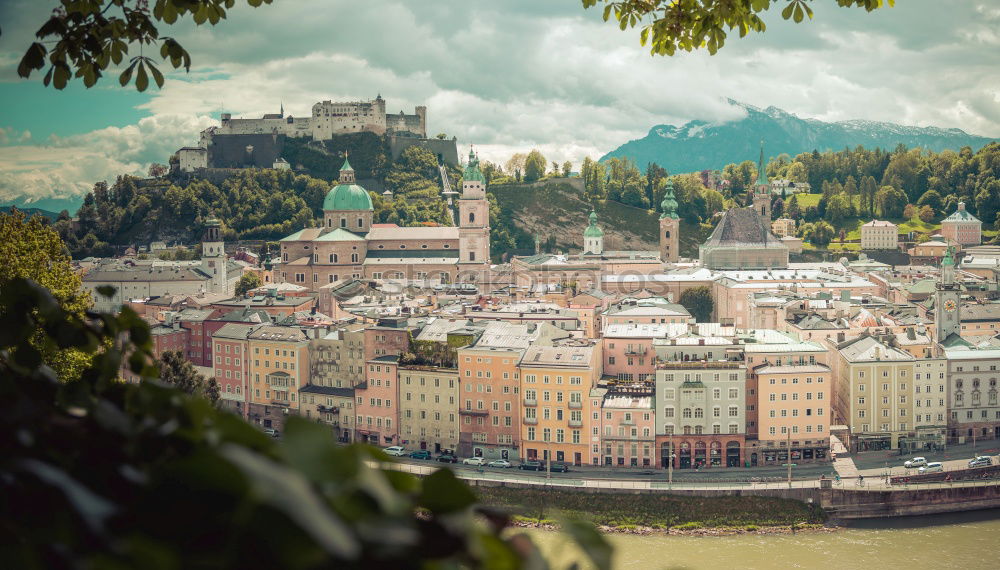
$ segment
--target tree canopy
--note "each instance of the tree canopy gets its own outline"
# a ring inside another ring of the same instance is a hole
[[[648,44],[652,55],[674,55],[677,50],[690,51],[703,48],[714,54],[724,46],[729,32],[736,30],[741,38],[752,32],[765,32],[766,26],[760,14],[781,3],[776,0],[581,0],[587,9],[603,3],[603,20],[607,21],[613,18],[621,30],[640,27],[640,42],[644,47]],[[788,0],[781,12],[782,19],[801,23],[806,17],[813,19],[813,12],[807,0]],[[831,0],[841,7],[858,7],[870,12],[885,5],[894,6],[894,0]]]

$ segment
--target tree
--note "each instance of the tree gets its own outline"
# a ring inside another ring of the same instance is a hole
[[[832,240],[835,234],[835,231],[832,225],[825,221],[819,221],[812,225],[810,236],[810,243],[816,246],[823,247],[827,246]]]
[[[132,47],[139,46],[149,53],[159,46],[159,55],[175,69],[182,67],[190,72],[191,55],[175,38],[160,34],[158,26],[171,25],[188,17],[198,26],[207,22],[213,26],[227,17],[227,10],[234,6],[236,0],[157,0],[150,11],[148,0],[92,0],[88,2],[61,2],[35,34],[38,40],[30,45],[18,65],[17,74],[26,79],[35,71],[50,66],[43,78],[43,85],[63,89],[73,77],[82,78],[85,86],[89,88],[96,84],[108,68],[123,65]],[[154,64],[152,59],[141,51],[139,55],[132,57],[119,76],[119,82],[123,87],[134,79],[136,90],[143,91],[148,87],[150,75],[159,88],[163,86],[164,76]],[[246,0],[254,8],[273,0]]]
[[[930,223],[935,217],[935,212],[929,205],[925,205],[920,207],[918,215],[921,221],[926,223]]]
[[[529,183],[534,182],[540,179],[544,176],[546,170],[547,162],[546,158],[536,149],[532,149],[525,158],[524,167],[524,180]]]
[[[921,196],[917,202],[917,205],[922,206],[928,206],[935,211],[941,211],[943,204],[942,195],[936,190],[932,189],[927,191]]]
[[[792,198],[789,201],[786,208],[786,214],[790,219],[798,220],[801,216],[801,212],[799,207],[797,194],[793,194]]]
[[[0,214],[0,271],[0,291],[10,286],[16,279],[30,279],[46,288],[61,310],[70,314],[75,318],[82,319],[92,303],[90,295],[82,289],[82,280],[72,267],[65,245],[55,230],[47,225],[42,216],[36,215],[28,219],[24,213],[15,208],[9,213]],[[74,349],[46,344],[40,331],[36,331],[33,341],[43,363],[52,368],[61,380],[67,381],[78,377],[86,362],[86,355]]]
[[[148,172],[148,176],[152,178],[159,178],[165,175],[168,171],[168,167],[162,164],[156,163],[152,163],[149,167]]]
[[[0,520],[18,522],[4,525],[6,567],[38,570],[45,568],[316,568],[443,568],[548,567],[529,535],[508,531],[509,514],[479,505],[473,491],[446,468],[421,478],[375,466],[392,459],[366,445],[337,446],[326,427],[301,417],[289,417],[280,444],[230,412],[215,409],[205,399],[153,380],[157,376],[148,326],[131,310],[86,321],[62,310],[56,298],[35,282],[18,278],[0,289],[0,384],[9,413],[0,414]],[[86,367],[74,381],[62,383],[41,363],[32,340],[40,332],[47,342],[88,354]],[[564,527],[587,558],[584,562],[608,570],[613,550],[592,525],[568,520]],[[134,384],[116,381],[123,364],[145,380]],[[99,350],[112,342],[116,350]]]
[[[883,186],[877,193],[875,197],[875,205],[878,212],[885,218],[897,218],[903,215],[907,197],[902,191],[892,186]]]
[[[506,162],[505,167],[506,171],[515,178],[517,182],[521,182],[524,171],[527,156],[522,153],[516,153]]]
[[[679,304],[685,307],[691,314],[697,322],[710,322],[714,308],[714,301],[709,287],[705,286],[700,286],[685,290],[680,296]]]
[[[445,133],[441,132],[443,133],[438,133],[435,138],[442,140],[446,139],[447,137],[446,133]]]
[[[909,220],[917,216],[918,210],[916,206],[912,204],[906,204],[903,211],[903,217]]]
[[[568,160],[562,163],[562,176],[569,178],[572,172],[572,163]]]
[[[769,0],[731,0],[720,2],[661,0],[583,0],[584,8],[590,8],[600,3],[604,3],[603,20],[608,21],[612,16],[621,30],[641,26],[640,43],[644,46],[649,42],[651,55],[673,55],[678,49],[689,52],[696,49],[705,48],[713,55],[723,46],[727,37],[727,31],[738,30],[741,38],[746,36],[750,31],[763,32],[766,26],[759,14],[780,3]],[[781,18],[799,23],[806,17],[812,20],[813,12],[806,0],[790,0],[781,11]],[[894,0],[836,0],[838,7],[860,7],[870,12],[885,5],[894,6]]]
[[[558,162],[554,161],[553,160],[551,164],[550,175],[553,177],[558,177],[560,174],[560,166]]]
[[[193,364],[185,358],[181,351],[166,351],[160,356],[159,369],[159,380],[171,385],[188,394],[204,397],[214,404],[218,402],[220,394],[218,384],[214,377],[207,379],[198,373]]]
[[[838,225],[848,218],[854,216],[854,211],[852,203],[852,198],[844,191],[833,196],[828,200],[825,213],[825,219],[834,225]]]
[[[246,295],[249,291],[260,287],[262,284],[261,280],[258,274],[254,272],[245,272],[238,281],[235,288],[235,294],[237,297]]]

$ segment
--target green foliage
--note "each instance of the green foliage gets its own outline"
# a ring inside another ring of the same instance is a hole
[[[542,178],[545,174],[547,163],[546,158],[536,149],[534,149],[527,154],[524,163],[524,178],[526,182],[533,182]]]
[[[188,394],[199,396],[204,398],[216,405],[220,396],[219,386],[214,377],[207,379],[198,373],[193,364],[185,358],[181,351],[166,351],[160,356],[159,369],[159,378],[162,382],[171,385]]]
[[[129,368],[149,379],[157,373],[150,363],[152,344],[147,325],[131,310],[86,321],[63,310],[55,297],[35,282],[16,278],[0,289],[0,386],[9,408],[0,418],[0,519],[17,523],[4,525],[6,565],[12,568],[288,568],[515,568],[547,566],[528,536],[505,532],[509,515],[476,505],[476,495],[446,469],[420,480],[405,473],[379,470],[373,463],[388,460],[381,452],[364,446],[337,447],[327,427],[298,417],[288,418],[281,444],[230,413],[214,409],[208,401],[151,379],[131,385],[115,380],[126,353]],[[89,364],[77,377],[61,383],[43,362],[33,340],[40,333],[48,344],[93,355]],[[609,549],[603,538],[576,522],[569,529],[598,569],[609,568]],[[116,344],[115,350],[98,350],[108,342]]]
[[[175,69],[182,68],[190,72],[191,58],[187,50],[174,38],[160,35],[159,26],[172,25],[189,17],[195,25],[209,24],[214,26],[227,16],[227,10],[234,6],[236,0],[158,0],[154,2],[118,0],[92,0],[85,2],[61,2],[35,34],[38,40],[30,45],[18,65],[18,75],[27,79],[34,71],[46,68],[46,58],[50,67],[43,78],[43,85],[63,89],[72,77],[81,78],[87,88],[94,86],[107,69],[125,66],[118,79],[123,87],[133,80],[138,91],[146,91],[151,78],[161,88],[164,82],[163,75],[143,49],[126,63],[131,48],[138,46],[153,53],[149,46],[159,46],[159,55]],[[247,0],[247,4],[253,7],[270,4],[272,0]]]
[[[49,226],[47,220],[38,214],[27,219],[22,212],[14,208],[10,214],[0,214],[0,258],[3,262],[0,266],[0,292],[10,286],[18,279],[30,279],[46,288],[61,309],[79,319],[83,318],[92,301],[89,294],[81,289],[82,282],[80,276],[74,272],[64,245],[56,231]],[[87,358],[85,354],[71,347],[59,347],[47,344],[39,333],[32,338],[33,347],[40,352],[40,360],[55,371],[58,377],[63,380],[76,377],[86,364]]]
[[[584,8],[590,8],[600,3],[604,3],[603,18],[605,22],[613,18],[622,31],[640,26],[640,42],[642,46],[650,45],[650,53],[654,55],[674,55],[677,50],[689,51],[704,48],[714,55],[724,44],[728,36],[727,31],[738,30],[740,38],[745,37],[750,32],[764,32],[766,25],[760,14],[781,3],[770,0],[733,0],[722,2],[707,2],[691,0],[582,0]],[[788,0],[781,12],[781,18],[799,23],[807,17],[812,20],[813,13],[807,0]],[[870,12],[887,4],[892,6],[895,0],[836,0],[837,5],[843,7],[860,7]]]
[[[262,283],[258,274],[253,272],[246,272],[241,276],[236,285],[235,290],[235,294],[237,297],[246,295],[250,291],[259,287],[261,287]]]
[[[685,290],[680,296],[678,303],[686,308],[691,314],[697,322],[710,322],[714,307],[714,303],[710,289],[706,286],[700,286]]]
[[[391,154],[387,137],[368,132],[338,134],[327,140],[317,141],[307,138],[285,137],[282,149],[282,155],[293,168],[304,168],[310,176],[332,183],[338,180],[345,155],[349,155],[350,162],[358,180],[371,179],[381,180],[386,176],[391,162],[390,158]]]
[[[892,186],[883,186],[877,193],[875,197],[875,203],[877,212],[884,218],[898,218],[904,215],[904,211],[907,204],[907,195],[901,190]]]
[[[457,366],[457,347],[450,343],[422,340],[417,340],[411,337],[408,351],[400,357],[400,364],[452,368]],[[461,347],[469,343],[462,342]]]
[[[827,222],[823,221],[819,221],[809,226],[806,230],[806,234],[811,244],[815,246],[824,247],[828,245],[833,239],[835,234],[835,230],[833,226]]]

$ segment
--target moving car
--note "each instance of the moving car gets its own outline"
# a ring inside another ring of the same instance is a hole
[[[553,462],[550,468],[552,472],[558,472],[565,473],[569,471],[568,465],[564,463],[558,462]]]
[[[453,455],[447,454],[443,454],[436,458],[438,462],[449,463],[457,463],[457,458]]]
[[[405,449],[401,446],[393,446],[382,449],[387,455],[399,457],[405,455],[406,453]]]
[[[432,457],[430,452],[426,450],[417,450],[410,453],[409,456],[410,458],[424,460],[428,460]]]
[[[971,468],[981,467],[988,466],[992,465],[992,461],[991,457],[987,456],[978,456],[968,461],[968,467]]]
[[[925,466],[928,464],[926,458],[922,457],[914,457],[914,458],[905,462],[904,465],[905,468],[915,468]]]
[[[944,472],[943,464],[939,462],[931,462],[917,470],[921,474],[927,473]]]
[[[536,471],[543,470],[544,468],[541,462],[533,460],[529,460],[521,463],[518,467],[521,470],[531,470]]]
[[[486,463],[484,458],[480,457],[470,457],[472,458],[467,458],[463,460],[463,464],[466,465],[482,466]]]
[[[503,459],[499,459],[490,462],[487,464],[489,467],[500,468],[509,468],[513,465],[508,461]]]
[[[264,428],[263,430],[265,434],[273,438],[275,438],[279,437],[279,433],[276,429],[272,428]]]

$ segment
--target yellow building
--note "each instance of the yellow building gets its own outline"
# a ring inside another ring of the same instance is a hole
[[[596,428],[592,416],[600,411],[600,398],[591,398],[591,390],[596,387],[602,371],[601,344],[594,342],[577,340],[559,343],[555,346],[532,346],[526,350],[520,364],[522,404],[523,414],[521,418],[522,459],[531,460],[551,458],[557,461],[580,465],[591,462],[598,452],[591,451],[600,441],[599,433],[591,433]]]
[[[400,423],[400,435],[403,444],[406,448],[429,450],[435,453],[450,452],[455,453],[459,444],[459,423],[458,419],[459,405],[459,384],[458,369],[432,366],[400,365],[398,373]]]
[[[250,367],[250,387],[248,391],[249,413],[250,419],[255,423],[280,430],[287,412],[299,409],[298,391],[308,383],[309,377],[308,338],[306,332],[300,328],[268,325],[249,333]]]

